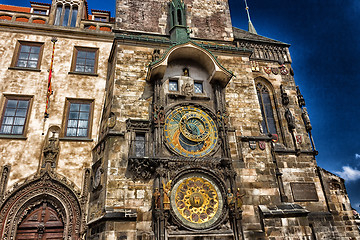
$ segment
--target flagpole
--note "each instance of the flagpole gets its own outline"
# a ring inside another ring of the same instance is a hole
[[[52,54],[50,67],[49,72],[48,83],[47,87],[46,102],[46,107],[44,115],[44,121],[46,121],[46,118],[49,118],[49,114],[48,111],[50,103],[50,97],[52,94],[53,93],[51,85],[52,73],[54,59],[55,45],[57,41],[57,37],[56,39],[55,37],[51,39],[51,41],[53,44]]]

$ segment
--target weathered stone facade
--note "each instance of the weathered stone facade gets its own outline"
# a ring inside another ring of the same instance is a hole
[[[188,239],[356,239],[360,237],[342,179],[317,166],[315,157],[317,153],[311,133],[311,124],[300,89],[295,85],[288,44],[273,40],[232,27],[228,1],[178,0],[169,1],[116,1],[116,19],[111,19],[106,11],[93,10],[93,15],[88,15],[86,1],[53,1],[52,5],[34,3],[31,9],[0,6],[1,48],[0,154],[0,234],[2,239],[22,238],[101,239]],[[20,114],[24,103],[29,104],[24,116]],[[24,128],[22,134],[14,131],[20,127]]]

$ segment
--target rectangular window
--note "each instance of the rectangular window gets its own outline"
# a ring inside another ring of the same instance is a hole
[[[73,65],[73,72],[95,74],[97,70],[97,61],[98,49],[88,48],[79,47],[75,47],[75,51],[74,56],[75,54],[75,59]]]
[[[10,97],[6,99],[4,109],[1,122],[0,134],[17,135],[24,135],[24,132],[28,116],[30,102],[30,98],[22,98]]]
[[[65,137],[73,137],[88,138],[90,134],[91,117],[92,109],[92,102],[90,101],[70,100],[68,103],[68,107],[65,132]]]
[[[23,68],[38,69],[40,64],[40,57],[42,48],[42,44],[40,43],[23,42],[19,42],[15,67]]]
[[[38,14],[46,15],[47,14],[47,10],[35,9],[34,8],[33,13]]]
[[[194,93],[203,93],[203,83],[201,82],[194,82]]]
[[[169,80],[169,91],[178,91],[178,81],[176,80]]]
[[[145,133],[136,133],[135,140],[135,156],[138,157],[144,157],[145,155]]]
[[[94,19],[96,21],[107,22],[107,18],[105,17],[95,16]]]

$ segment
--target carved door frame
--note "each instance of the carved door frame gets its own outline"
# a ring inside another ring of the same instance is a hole
[[[26,213],[32,209],[35,206],[45,201],[50,202],[62,218],[64,225],[64,232],[63,239],[75,240],[80,238],[80,233],[83,231],[82,220],[83,211],[79,202],[80,193],[72,188],[65,179],[61,179],[46,172],[42,176],[37,177],[14,188],[0,203],[0,239],[14,239],[17,231],[17,227],[25,217]]]

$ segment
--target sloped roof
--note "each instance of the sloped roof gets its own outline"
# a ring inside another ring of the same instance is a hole
[[[31,8],[26,7],[22,7],[16,6],[6,5],[0,4],[0,10],[11,11],[19,12],[30,13]]]
[[[257,42],[271,43],[272,44],[285,45],[289,46],[291,45],[280,41],[279,41],[265,37],[255,34],[249,32],[235,27],[233,27],[233,31],[235,40],[245,40]]]

